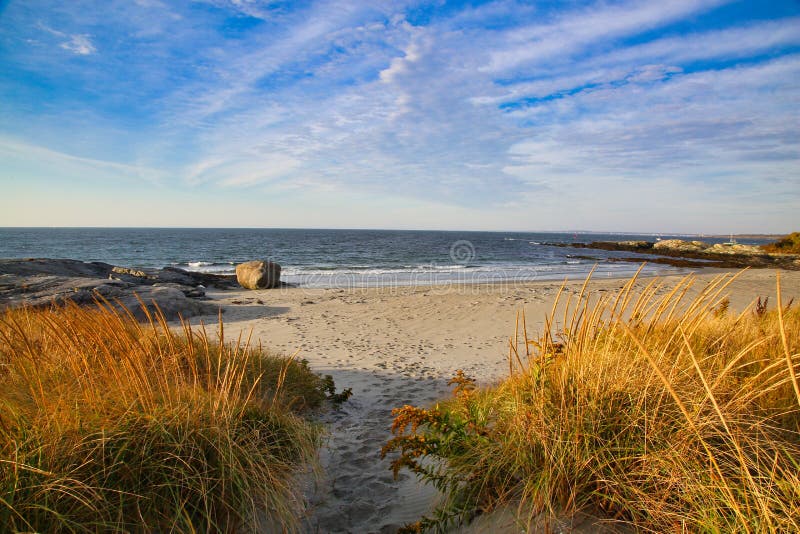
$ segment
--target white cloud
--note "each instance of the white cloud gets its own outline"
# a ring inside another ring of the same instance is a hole
[[[60,47],[78,55],[87,55],[95,53],[97,51],[88,34],[70,34],[56,30],[40,22],[38,22],[37,27],[55,36],[63,38],[67,38],[67,40],[60,43]]]
[[[672,75],[680,73],[683,69],[679,67],[659,64],[649,64],[636,69],[632,74],[627,77],[627,81],[635,83],[646,83],[660,81]]]
[[[796,45],[800,44],[800,32],[796,31],[800,23],[800,18],[794,17],[780,20],[755,23],[746,26],[713,31],[689,33],[674,37],[661,38],[646,43],[619,49],[593,60],[599,64],[640,62],[645,61],[665,61],[674,62],[695,61],[716,58],[741,58],[778,47]]]
[[[217,168],[217,172],[228,176],[219,181],[220,185],[238,187],[248,187],[265,183],[284,177],[300,165],[300,161],[290,157],[275,154],[264,156],[258,160],[232,164],[228,162],[223,168]]]
[[[719,210],[737,195],[750,194],[758,202],[765,183],[796,200],[798,188],[797,135],[790,126],[797,123],[798,68],[789,48],[800,44],[799,18],[751,22],[720,29],[660,35],[653,31],[698,17],[723,1],[597,2],[588,8],[561,7],[556,18],[532,3],[503,0],[434,17],[416,27],[403,18],[405,0],[382,3],[317,1],[291,10],[283,3],[212,0],[212,4],[229,10],[224,16],[254,15],[266,21],[230,36],[212,24],[197,24],[198,12],[216,21],[221,10],[169,5],[184,22],[151,11],[164,9],[158,0],[140,0],[125,13],[136,31],[131,31],[142,84],[125,93],[110,85],[108,93],[118,100],[147,93],[158,95],[135,103],[137,112],[152,113],[146,132],[131,132],[127,123],[110,132],[134,146],[125,154],[147,155],[151,167],[169,168],[178,185],[198,192],[228,187],[226,194],[256,197],[273,193],[324,191],[337,198],[354,191],[371,197],[451,205],[461,212],[485,213],[500,207],[537,205],[537,215],[523,210],[531,225],[555,216],[550,228],[568,225],[562,208],[567,198],[589,211],[593,199],[622,211],[624,191],[676,200],[684,190]],[[99,24],[95,19],[69,28],[70,34],[48,30],[66,42]],[[120,71],[121,64],[106,63],[90,74]]]
[[[287,177],[302,164],[300,160],[284,154],[270,153],[259,153],[255,150],[251,149],[234,154],[230,154],[210,156],[188,167],[184,174],[186,183],[195,186],[209,182],[226,187],[248,187],[269,183]]]
[[[278,3],[276,2],[253,0],[200,0],[211,4],[217,7],[231,10],[242,15],[265,20],[270,20],[281,14],[279,9],[272,5]]]
[[[527,98],[540,99],[593,86],[614,83],[640,83],[653,82],[681,71],[679,63],[700,61],[712,59],[736,59],[762,53],[780,46],[800,45],[800,32],[796,31],[800,18],[790,18],[785,20],[764,22],[744,27],[683,35],[679,38],[661,38],[644,44],[615,49],[611,52],[592,55],[586,59],[576,62],[566,61],[561,65],[549,69],[536,80],[505,84],[501,87],[493,87],[489,93],[471,98],[472,103],[478,105],[494,105],[511,102]]]
[[[588,181],[591,176],[637,181],[641,184],[666,178],[675,184],[702,183],[719,198],[743,194],[755,195],[765,190],[764,183],[770,182],[770,193],[800,200],[800,154],[796,150],[798,139],[794,126],[800,121],[800,112],[788,106],[795,98],[800,71],[800,56],[791,56],[762,64],[677,75],[645,91],[635,84],[586,90],[560,100],[542,102],[535,107],[535,117],[549,116],[549,125],[537,135],[513,145],[508,152],[515,162],[504,170],[522,179],[545,180],[562,191]],[[522,118],[528,110],[520,110],[515,114]],[[562,100],[571,103],[572,108],[562,106]],[[581,109],[581,114],[572,113],[571,109]]]
[[[485,71],[494,72],[507,71],[527,64],[549,60],[563,61],[598,40],[638,34],[648,30],[660,27],[686,16],[710,9],[728,0],[673,0],[659,3],[631,1],[621,4],[592,7],[582,11],[568,13],[549,23],[536,23],[511,32],[506,36],[504,46],[491,53],[489,63],[483,67]]]
[[[229,54],[221,50],[215,68],[217,72],[216,83],[209,87],[207,79],[198,87],[187,87],[184,93],[175,96],[182,102],[179,112],[173,120],[194,122],[233,108],[251,97],[257,83],[291,64],[300,64],[329,47],[329,39],[343,28],[351,28],[359,23],[365,12],[372,12],[369,6],[354,1],[332,4],[322,3],[316,5],[307,12],[302,11],[291,15],[285,25],[285,31],[275,35],[271,33],[249,44],[250,48],[245,54],[236,49]]]
[[[138,6],[149,9],[152,8],[157,8],[162,9],[167,7],[165,3],[158,0],[134,0],[135,4]]]
[[[68,41],[65,42],[60,45],[62,48],[79,55],[87,55],[95,53],[96,49],[87,34],[81,34],[79,35],[71,35]]]
[[[349,19],[334,31],[347,44],[346,34],[358,31],[360,48],[345,49],[345,54],[375,54],[388,55],[380,46],[362,48],[376,31],[395,46],[374,79],[339,87],[314,99],[302,94],[334,72],[315,67],[316,78],[272,92],[267,99],[247,90],[235,93],[220,109],[229,110],[202,137],[214,153],[235,162],[246,146],[248,165],[256,165],[260,151],[285,154],[304,163],[288,170],[278,182],[249,167],[228,184],[264,183],[277,188],[291,188],[312,176],[316,187],[360,190],[446,200],[455,205],[503,205],[532,190],[550,189],[560,195],[571,188],[581,191],[596,180],[640,180],[677,188],[687,180],[711,181],[715,173],[734,173],[741,178],[737,190],[758,188],[746,173],[765,173],[782,184],[780,175],[793,168],[790,160],[778,166],[749,162],[749,158],[780,158],[789,142],[764,136],[758,153],[740,148],[748,141],[746,113],[762,113],[759,125],[770,130],[785,121],[779,101],[765,112],[752,103],[767,84],[790,76],[785,72],[752,74],[748,69],[725,69],[731,81],[717,87],[704,73],[683,74],[680,66],[641,54],[636,63],[612,61],[613,52],[579,61],[572,75],[556,75],[529,82],[495,85],[491,72],[475,72],[493,54],[492,42],[508,43],[528,36],[515,29],[487,34],[455,30],[446,25],[413,28],[401,20],[372,28],[362,21],[348,30]],[[633,22],[674,20],[679,14],[708,8],[708,4],[684,2],[677,8],[641,8],[632,19],[616,28],[639,31]],[[527,97],[542,98],[547,101],[508,113],[490,105]],[[589,23],[573,21],[566,25],[583,38],[590,34]],[[714,101],[721,92],[739,112],[732,114]],[[314,48],[315,39],[302,41],[297,57]],[[756,24],[746,29],[753,34],[771,29]],[[741,39],[743,47],[755,46],[756,38]],[[711,37],[699,34],[690,36],[706,42]],[[601,188],[596,194],[601,196],[611,189]],[[613,18],[615,10],[602,15]]]
[[[390,66],[380,72],[379,75],[380,79],[385,83],[391,83],[398,76],[408,71],[410,64],[420,60],[420,51],[418,45],[415,43],[411,43],[404,51],[404,56],[392,59]]]
[[[45,170],[43,175],[56,177],[68,174],[72,176],[84,176],[89,180],[123,180],[138,183],[145,182],[155,185],[161,185],[168,176],[165,171],[158,169],[140,165],[133,165],[78,156],[23,142],[8,137],[0,136],[0,154],[5,162],[17,161],[22,162],[34,162],[34,166]]]

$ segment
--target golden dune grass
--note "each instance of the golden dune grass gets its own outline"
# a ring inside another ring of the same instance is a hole
[[[635,292],[633,279],[617,295],[591,295],[588,281],[578,296],[558,294],[541,337],[529,338],[523,315],[509,344],[509,377],[494,388],[476,389],[469,378],[458,374],[453,397],[431,409],[406,406],[395,411],[394,437],[383,452],[400,451],[393,463],[395,470],[409,468],[444,492],[446,499],[433,516],[411,526],[410,530],[441,530],[507,503],[517,503],[522,525],[583,510],[638,530],[654,532],[800,532],[800,328],[799,310],[781,301],[779,280],[776,308],[752,307],[739,314],[730,313],[724,294],[733,277],[724,274],[689,300],[693,277],[687,277],[670,289],[657,279]]]
[[[298,529],[297,509],[300,497],[292,480],[299,467],[312,463],[320,432],[299,415],[305,409],[319,405],[324,398],[325,381],[311,372],[305,363],[268,354],[242,340],[211,342],[206,332],[183,325],[183,335],[174,334],[158,311],[144,326],[106,304],[90,310],[68,305],[50,310],[18,309],[0,315],[0,523],[11,531],[68,532],[219,532],[251,527],[257,514],[291,532]]]

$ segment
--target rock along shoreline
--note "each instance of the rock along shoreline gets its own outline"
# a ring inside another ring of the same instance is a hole
[[[629,257],[608,258],[604,261],[629,262],[638,262],[645,261],[679,267],[698,268],[742,268],[746,267],[759,268],[776,268],[790,270],[800,270],[800,255],[768,253],[756,246],[736,244],[720,244],[710,245],[701,241],[688,241],[673,239],[653,242],[645,241],[602,241],[587,243],[546,243],[552,246],[627,252],[635,253],[639,256]],[[586,259],[599,259],[588,256],[580,256]]]
[[[22,259],[0,259],[0,310],[22,306],[43,307],[70,302],[80,305],[91,304],[98,300],[126,307],[140,320],[147,317],[140,303],[145,302],[151,312],[154,302],[169,320],[218,312],[219,308],[204,296],[206,288],[232,289],[238,286],[235,276],[231,276],[192,272],[172,267],[157,269],[135,269],[117,266],[101,262],[86,262],[68,259],[26,258]]]

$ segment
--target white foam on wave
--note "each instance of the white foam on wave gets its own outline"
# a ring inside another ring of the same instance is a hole
[[[293,276],[323,276],[356,275],[373,276],[424,273],[443,273],[459,271],[469,268],[467,265],[421,265],[413,267],[381,268],[355,268],[351,266],[345,267],[338,269],[322,269],[311,267],[286,267],[282,268],[282,275]],[[483,270],[477,268],[474,270]]]
[[[506,280],[538,280],[559,279],[564,277],[579,278],[588,274],[588,263],[575,259],[562,260],[555,259],[545,263],[472,265],[458,264],[434,264],[402,265],[395,267],[369,267],[365,265],[350,265],[339,267],[330,265],[285,266],[282,270],[282,278],[288,282],[311,287],[334,287],[404,285],[416,283],[427,284],[451,282],[488,282]],[[176,264],[189,270],[211,274],[231,275],[235,273],[234,262],[218,262],[194,261]],[[625,274],[633,269],[627,264],[607,264],[601,263],[596,275]]]
[[[234,262],[221,262],[199,261],[191,261],[187,262],[174,263],[172,264],[191,272],[198,272],[212,274],[233,274],[235,271]]]
[[[423,270],[430,269],[440,271],[456,270],[465,269],[469,266],[462,264],[455,264],[453,265],[436,265],[420,266],[417,268]]]

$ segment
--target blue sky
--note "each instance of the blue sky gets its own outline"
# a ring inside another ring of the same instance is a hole
[[[0,226],[165,226],[482,229],[491,230],[595,230],[671,232],[785,232],[800,229],[800,4],[795,0],[727,2],[723,0],[487,2],[206,0],[189,2],[150,0],[49,2],[12,0],[0,3]]]

